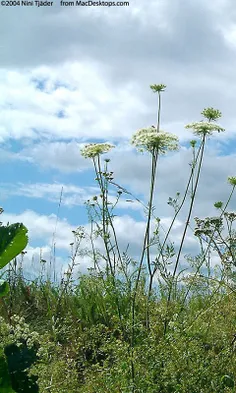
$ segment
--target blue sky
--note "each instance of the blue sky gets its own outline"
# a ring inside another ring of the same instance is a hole
[[[225,200],[230,191],[226,181],[228,176],[236,176],[235,86],[236,48],[236,17],[234,1],[218,0],[211,5],[202,0],[194,0],[188,4],[182,0],[176,2],[156,0],[147,2],[143,0],[131,0],[129,7],[107,7],[60,8],[58,4],[50,8],[2,8],[0,18],[0,34],[3,43],[0,47],[0,151],[1,175],[0,194],[4,211],[2,220],[12,222],[22,220],[29,228],[30,243],[25,263],[27,271],[37,268],[31,266],[32,255],[38,255],[41,247],[46,260],[49,256],[61,191],[63,186],[62,201],[59,212],[56,239],[58,261],[65,266],[70,252],[71,232],[76,226],[88,224],[83,202],[96,192],[91,162],[80,156],[80,148],[85,142],[113,142],[117,147],[109,154],[116,181],[147,203],[149,184],[150,157],[136,153],[129,143],[131,136],[137,129],[156,124],[156,98],[148,86],[154,83],[165,83],[168,87],[163,95],[162,118],[161,128],[178,136],[181,144],[181,150],[161,159],[155,199],[157,214],[168,224],[172,213],[167,203],[168,197],[184,190],[188,174],[191,155],[188,143],[194,137],[184,127],[187,123],[200,120],[203,108],[212,106],[222,111],[223,116],[220,122],[226,129],[225,133],[214,135],[208,143],[199,191],[196,212],[199,216],[214,215],[213,203],[217,200]],[[117,213],[120,217],[116,224],[123,250],[128,242],[135,257],[142,240],[145,218],[141,209],[134,203],[124,202]],[[174,232],[177,243],[184,223],[184,211]],[[187,249],[196,252],[196,245],[189,236]],[[89,265],[86,257],[81,266],[82,271]],[[235,210],[236,202],[233,198],[231,207]]]

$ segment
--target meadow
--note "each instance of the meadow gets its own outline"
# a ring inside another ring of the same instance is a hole
[[[222,116],[220,111],[210,107],[202,111],[202,120],[186,125],[187,129],[192,130],[194,137],[189,143],[192,150],[192,159],[185,191],[169,198],[168,203],[172,208],[173,216],[168,231],[163,231],[161,217],[156,216],[153,202],[159,174],[157,168],[162,156],[179,149],[179,142],[177,136],[161,130],[161,98],[166,86],[161,84],[149,86],[157,98],[157,125],[136,131],[130,143],[141,153],[149,154],[151,167],[149,198],[144,208],[146,221],[140,258],[136,260],[125,249],[121,251],[114,224],[115,210],[123,194],[140,202],[131,192],[115,182],[115,174],[109,170],[110,159],[102,157],[116,146],[109,143],[93,143],[85,145],[81,151],[83,157],[92,161],[96,181],[101,193],[87,201],[86,206],[91,230],[89,236],[81,226],[74,233],[74,241],[68,269],[58,282],[43,274],[48,261],[41,260],[42,274],[34,281],[26,279],[24,273],[24,254],[28,241],[27,229],[22,222],[0,226],[0,266],[2,270],[0,288],[0,392],[70,393],[212,393],[235,392],[236,372],[236,296],[235,277],[236,255],[236,212],[229,210],[230,203],[235,197],[236,177],[230,176],[226,179],[230,189],[227,201],[212,201],[216,213],[214,217],[192,217],[193,208],[197,201],[197,191],[204,165],[204,155],[207,142],[215,133],[225,131],[216,121]],[[80,254],[81,241],[88,239],[90,246],[88,253],[92,261],[92,267],[74,283],[73,274]],[[180,241],[177,245],[170,241],[170,234],[179,215],[184,207],[188,209]],[[185,256],[183,252],[188,230],[199,243],[199,254]],[[116,200],[112,203],[109,198],[110,187],[116,188]],[[95,247],[95,238],[103,242],[103,253]],[[218,264],[210,262],[213,254],[217,256]],[[183,261],[189,265],[187,270],[182,268]]]

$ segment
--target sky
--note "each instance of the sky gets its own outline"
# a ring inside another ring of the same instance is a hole
[[[193,137],[191,131],[184,128],[187,123],[201,120],[201,111],[206,107],[214,107],[222,112],[221,124],[227,131],[215,135],[208,139],[193,216],[204,217],[217,214],[212,204],[219,200],[226,201],[231,190],[227,182],[227,176],[236,176],[236,114],[235,110],[236,64],[236,4],[230,0],[217,0],[213,3],[200,0],[183,1],[157,0],[129,0],[129,6],[119,7],[92,6],[84,7],[60,7],[59,1],[54,3],[52,7],[1,7],[0,18],[0,162],[1,177],[0,190],[1,204],[4,209],[1,219],[3,223],[23,222],[29,230],[29,243],[24,261],[25,271],[36,277],[39,273],[39,254],[48,261],[51,252],[52,242],[56,242],[56,265],[58,271],[65,271],[73,239],[72,230],[84,225],[89,231],[88,219],[84,202],[94,195],[99,194],[91,161],[83,158],[79,150],[85,143],[108,142],[117,146],[103,158],[110,158],[109,168],[114,172],[114,180],[147,204],[150,178],[150,155],[137,153],[130,143],[131,136],[139,129],[156,123],[157,98],[149,88],[150,84],[164,83],[168,86],[162,96],[161,129],[179,136],[181,148],[178,152],[168,154],[160,158],[154,202],[156,207],[156,215],[160,217],[166,229],[174,212],[167,203],[169,196],[174,197],[177,191],[183,194],[189,173],[191,154],[189,142]],[[125,250],[128,244],[131,255],[137,256],[143,240],[145,224],[145,215],[137,202],[127,202],[123,195],[115,222],[121,249]],[[186,218],[186,209],[178,219],[172,235],[178,245]],[[184,252],[197,253],[198,249],[195,239],[188,234]],[[79,269],[84,272],[92,261],[81,256]],[[231,210],[236,208],[235,196],[230,204]]]

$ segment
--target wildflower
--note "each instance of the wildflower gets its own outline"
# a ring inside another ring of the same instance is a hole
[[[114,148],[115,146],[108,143],[91,143],[93,144],[88,144],[84,146],[81,150],[81,155],[85,158],[93,158],[99,155],[107,152]]]
[[[225,131],[225,129],[218,125],[213,123],[200,121],[201,122],[197,122],[191,123],[186,125],[185,128],[189,129],[193,129],[193,133],[196,135],[212,135],[212,134],[214,131],[221,132]]]
[[[236,177],[228,177],[228,181],[230,185],[235,186],[236,186]]]
[[[164,153],[168,150],[178,150],[178,139],[175,135],[162,131],[158,132],[152,127],[148,128],[140,129],[132,136],[131,144],[135,145],[138,151],[142,152],[145,150],[152,152],[154,148],[160,153]]]
[[[209,121],[214,121],[222,116],[222,113],[218,110],[211,107],[207,108],[206,108],[200,113]]]
[[[236,219],[236,213],[234,212],[225,212],[224,215],[226,219],[227,219],[231,222],[235,221]]]
[[[166,87],[166,85],[162,84],[157,85],[155,84],[151,85],[150,86],[150,87],[153,91],[154,93],[164,91]]]
[[[200,219],[197,217],[195,217],[196,226],[194,232],[195,236],[199,236],[202,234],[203,234],[207,236],[211,236],[214,230],[215,231],[219,231],[223,229],[223,218],[221,217],[207,217],[204,219]]]

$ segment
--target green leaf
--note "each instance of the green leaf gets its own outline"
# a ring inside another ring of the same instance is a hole
[[[234,380],[228,375],[224,375],[221,379],[222,384],[227,387],[233,388],[234,386]]]
[[[0,392],[3,393],[15,393],[15,390],[12,389],[11,382],[8,369],[7,362],[4,353],[3,349],[0,349]]]
[[[8,294],[8,293],[10,289],[9,285],[6,281],[0,280],[0,298]]]
[[[16,223],[6,226],[1,226],[0,229],[0,268],[2,268],[6,265],[24,250],[28,242],[27,229],[22,223]]]

